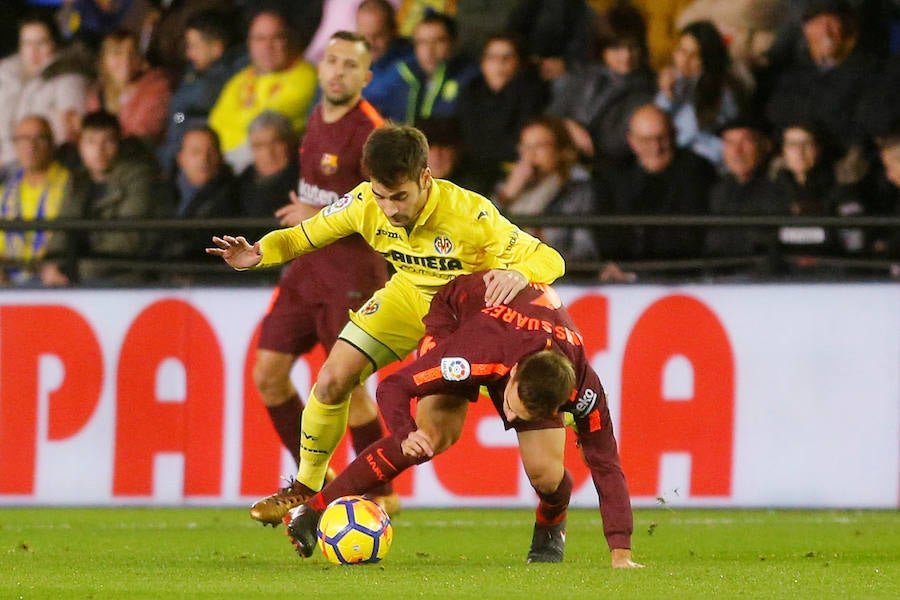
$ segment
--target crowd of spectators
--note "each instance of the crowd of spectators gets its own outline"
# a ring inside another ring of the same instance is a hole
[[[172,265],[202,262],[209,230],[115,230],[114,219],[276,218],[298,184],[298,146],[318,91],[315,65],[329,36],[336,30],[359,31],[372,46],[372,77],[363,94],[387,119],[419,126],[430,139],[432,171],[490,197],[510,218],[529,216],[529,229],[562,252],[581,275],[605,281],[630,281],[641,275],[641,264],[674,263],[680,276],[725,275],[732,277],[834,275],[856,263],[900,278],[900,227],[791,225],[791,217],[900,216],[900,2],[889,0],[494,0],[473,3],[431,0],[69,0],[5,2],[0,21],[17,24],[0,50],[0,214],[3,220],[96,219],[96,229],[0,231],[0,282],[6,286],[215,281],[190,269],[180,274]],[[589,225],[576,219],[598,215],[783,216],[781,226]],[[540,216],[573,216],[573,226],[540,226]],[[163,272],[149,268],[153,259],[170,265]]]

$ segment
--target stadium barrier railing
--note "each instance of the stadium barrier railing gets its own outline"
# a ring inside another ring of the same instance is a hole
[[[511,219],[521,227],[663,227],[746,228],[819,227],[829,229],[900,229],[900,216],[812,217],[774,216],[661,215],[517,216]],[[163,231],[176,238],[182,232],[201,230],[245,236],[252,241],[266,232],[280,227],[274,218],[211,218],[207,219],[120,219],[99,221],[88,219],[61,219],[46,221],[0,220],[0,231],[35,230],[81,232],[102,230],[119,231]],[[714,278],[719,274],[742,270],[759,273],[760,279],[772,279],[764,274],[766,262],[773,260],[770,254],[734,257],[705,257],[657,260],[614,260],[621,269],[637,273],[641,279]],[[837,279],[867,277],[900,278],[900,258],[882,258],[867,256],[792,255],[778,254],[777,259],[792,270],[789,278],[801,277],[804,268],[814,274],[812,278]],[[92,262],[167,275],[212,275],[231,271],[221,262],[199,255],[196,260],[157,260],[151,256],[140,260],[113,257],[91,258]],[[570,277],[576,279],[595,278],[608,261],[568,261],[567,268]],[[255,276],[221,283],[245,284],[260,281],[271,282],[272,273]]]

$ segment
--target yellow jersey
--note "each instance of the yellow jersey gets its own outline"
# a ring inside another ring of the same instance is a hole
[[[317,84],[316,68],[299,58],[289,69],[258,75],[252,65],[241,70],[226,83],[209,115],[209,125],[218,133],[223,151],[228,152],[246,142],[250,122],[263,111],[270,110],[281,113],[289,118],[295,131],[301,134],[305,128],[307,117],[313,102]]]
[[[20,219],[30,221],[39,221],[52,220],[57,218],[68,195],[70,185],[70,171],[57,162],[53,162],[48,168],[43,182],[39,185],[33,185],[25,180],[21,171],[15,173],[4,185],[0,186],[0,218],[7,220]],[[7,230],[0,235],[0,257],[25,261],[43,259],[52,231],[15,231]]]
[[[270,232],[261,239],[262,260],[255,268],[277,265],[355,233],[361,235],[371,247],[382,254],[397,270],[394,276],[431,295],[449,281],[460,275],[486,269],[507,269],[519,271],[531,282],[551,283],[565,272],[564,260],[558,252],[510,222],[484,197],[445,180],[433,179],[426,203],[411,229],[393,226],[378,205],[369,182],[361,183],[348,194],[295,227]]]

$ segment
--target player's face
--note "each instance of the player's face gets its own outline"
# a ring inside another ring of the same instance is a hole
[[[371,180],[372,190],[376,201],[392,225],[398,227],[407,227],[412,225],[422,210],[427,200],[431,185],[431,173],[427,167],[422,173],[418,181],[407,181],[394,187],[390,188],[374,179]]]
[[[325,101],[336,106],[341,106],[355,103],[359,98],[362,90],[371,79],[370,62],[370,55],[362,43],[339,39],[332,39],[327,45],[324,56],[318,67],[318,76]]]
[[[524,406],[518,393],[518,381],[515,375],[516,366],[514,366],[510,373],[510,377],[504,390],[503,407],[504,415],[508,423],[517,420],[533,420],[532,416]]]

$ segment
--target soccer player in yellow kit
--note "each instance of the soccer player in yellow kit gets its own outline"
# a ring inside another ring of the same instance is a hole
[[[278,265],[349,235],[358,233],[390,262],[396,272],[359,310],[352,313],[318,374],[301,419],[300,467],[294,483],[255,504],[253,512],[261,521],[276,524],[290,508],[300,504],[321,488],[329,460],[346,429],[350,392],[372,372],[411,353],[424,333],[422,318],[429,309],[432,297],[444,284],[462,274],[485,270],[485,306],[498,306],[509,301],[530,282],[551,283],[564,273],[564,262],[559,253],[505,219],[488,199],[449,182],[433,178],[427,165],[428,144],[423,134],[412,126],[387,125],[372,132],[363,149],[363,167],[371,179],[297,226],[268,233],[252,245],[242,236],[212,237],[216,247],[207,249],[207,253],[222,257],[231,267],[240,270]]]

